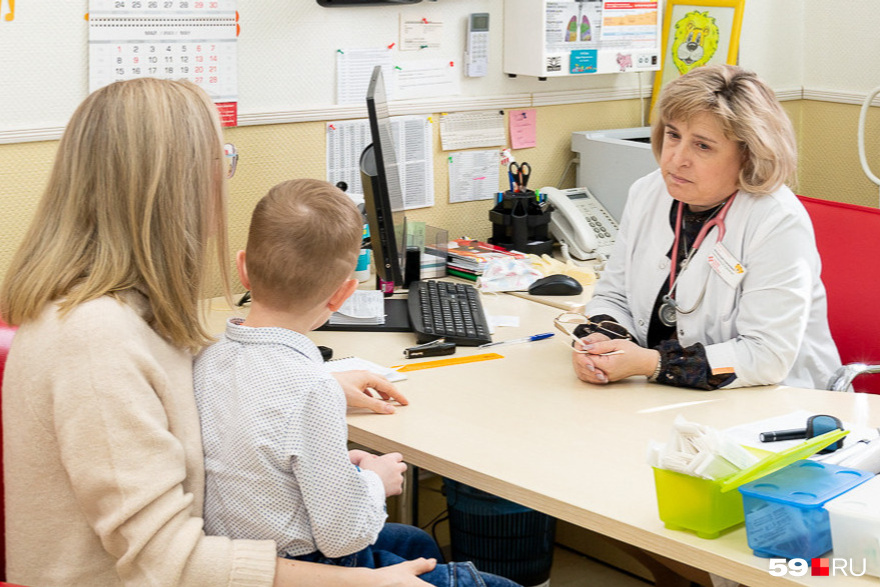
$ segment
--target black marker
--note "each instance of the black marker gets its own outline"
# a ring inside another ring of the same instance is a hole
[[[776,431],[772,431],[759,433],[759,438],[761,442],[769,442],[790,440],[797,439],[803,439],[807,438],[807,430],[803,428],[801,429],[793,429]]]

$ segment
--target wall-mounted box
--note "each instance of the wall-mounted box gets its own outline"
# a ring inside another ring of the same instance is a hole
[[[504,0],[504,46],[503,71],[510,75],[527,75],[541,78],[602,73],[617,73],[631,71],[652,71],[660,69],[662,8],[662,1],[561,0]]]

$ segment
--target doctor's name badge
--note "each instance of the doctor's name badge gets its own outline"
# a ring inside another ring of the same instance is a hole
[[[736,287],[742,280],[746,272],[745,267],[724,247],[722,243],[718,242],[714,247],[712,252],[708,257],[708,262],[711,267],[726,283],[732,287]]]

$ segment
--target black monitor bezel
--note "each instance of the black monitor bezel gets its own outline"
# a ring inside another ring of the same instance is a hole
[[[385,102],[384,80],[381,66],[376,65],[372,72],[366,97],[367,110],[372,143],[365,148],[361,155],[360,166],[368,224],[369,225],[374,267],[379,278],[398,287],[404,282],[401,267],[401,248],[395,230],[395,211],[392,207],[389,188],[389,168],[385,165],[389,158],[384,152],[390,149],[394,158],[393,144],[383,145],[380,123],[388,123],[387,106]],[[399,173],[399,168],[395,167],[393,171]],[[399,185],[399,174],[396,179]]]

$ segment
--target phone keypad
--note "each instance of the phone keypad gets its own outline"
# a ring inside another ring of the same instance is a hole
[[[617,223],[611,215],[597,202],[594,199],[583,192],[579,192],[576,198],[571,198],[571,201],[579,211],[583,214],[588,225],[594,232],[597,242],[597,250],[601,252],[607,256],[612,248],[618,229]]]

